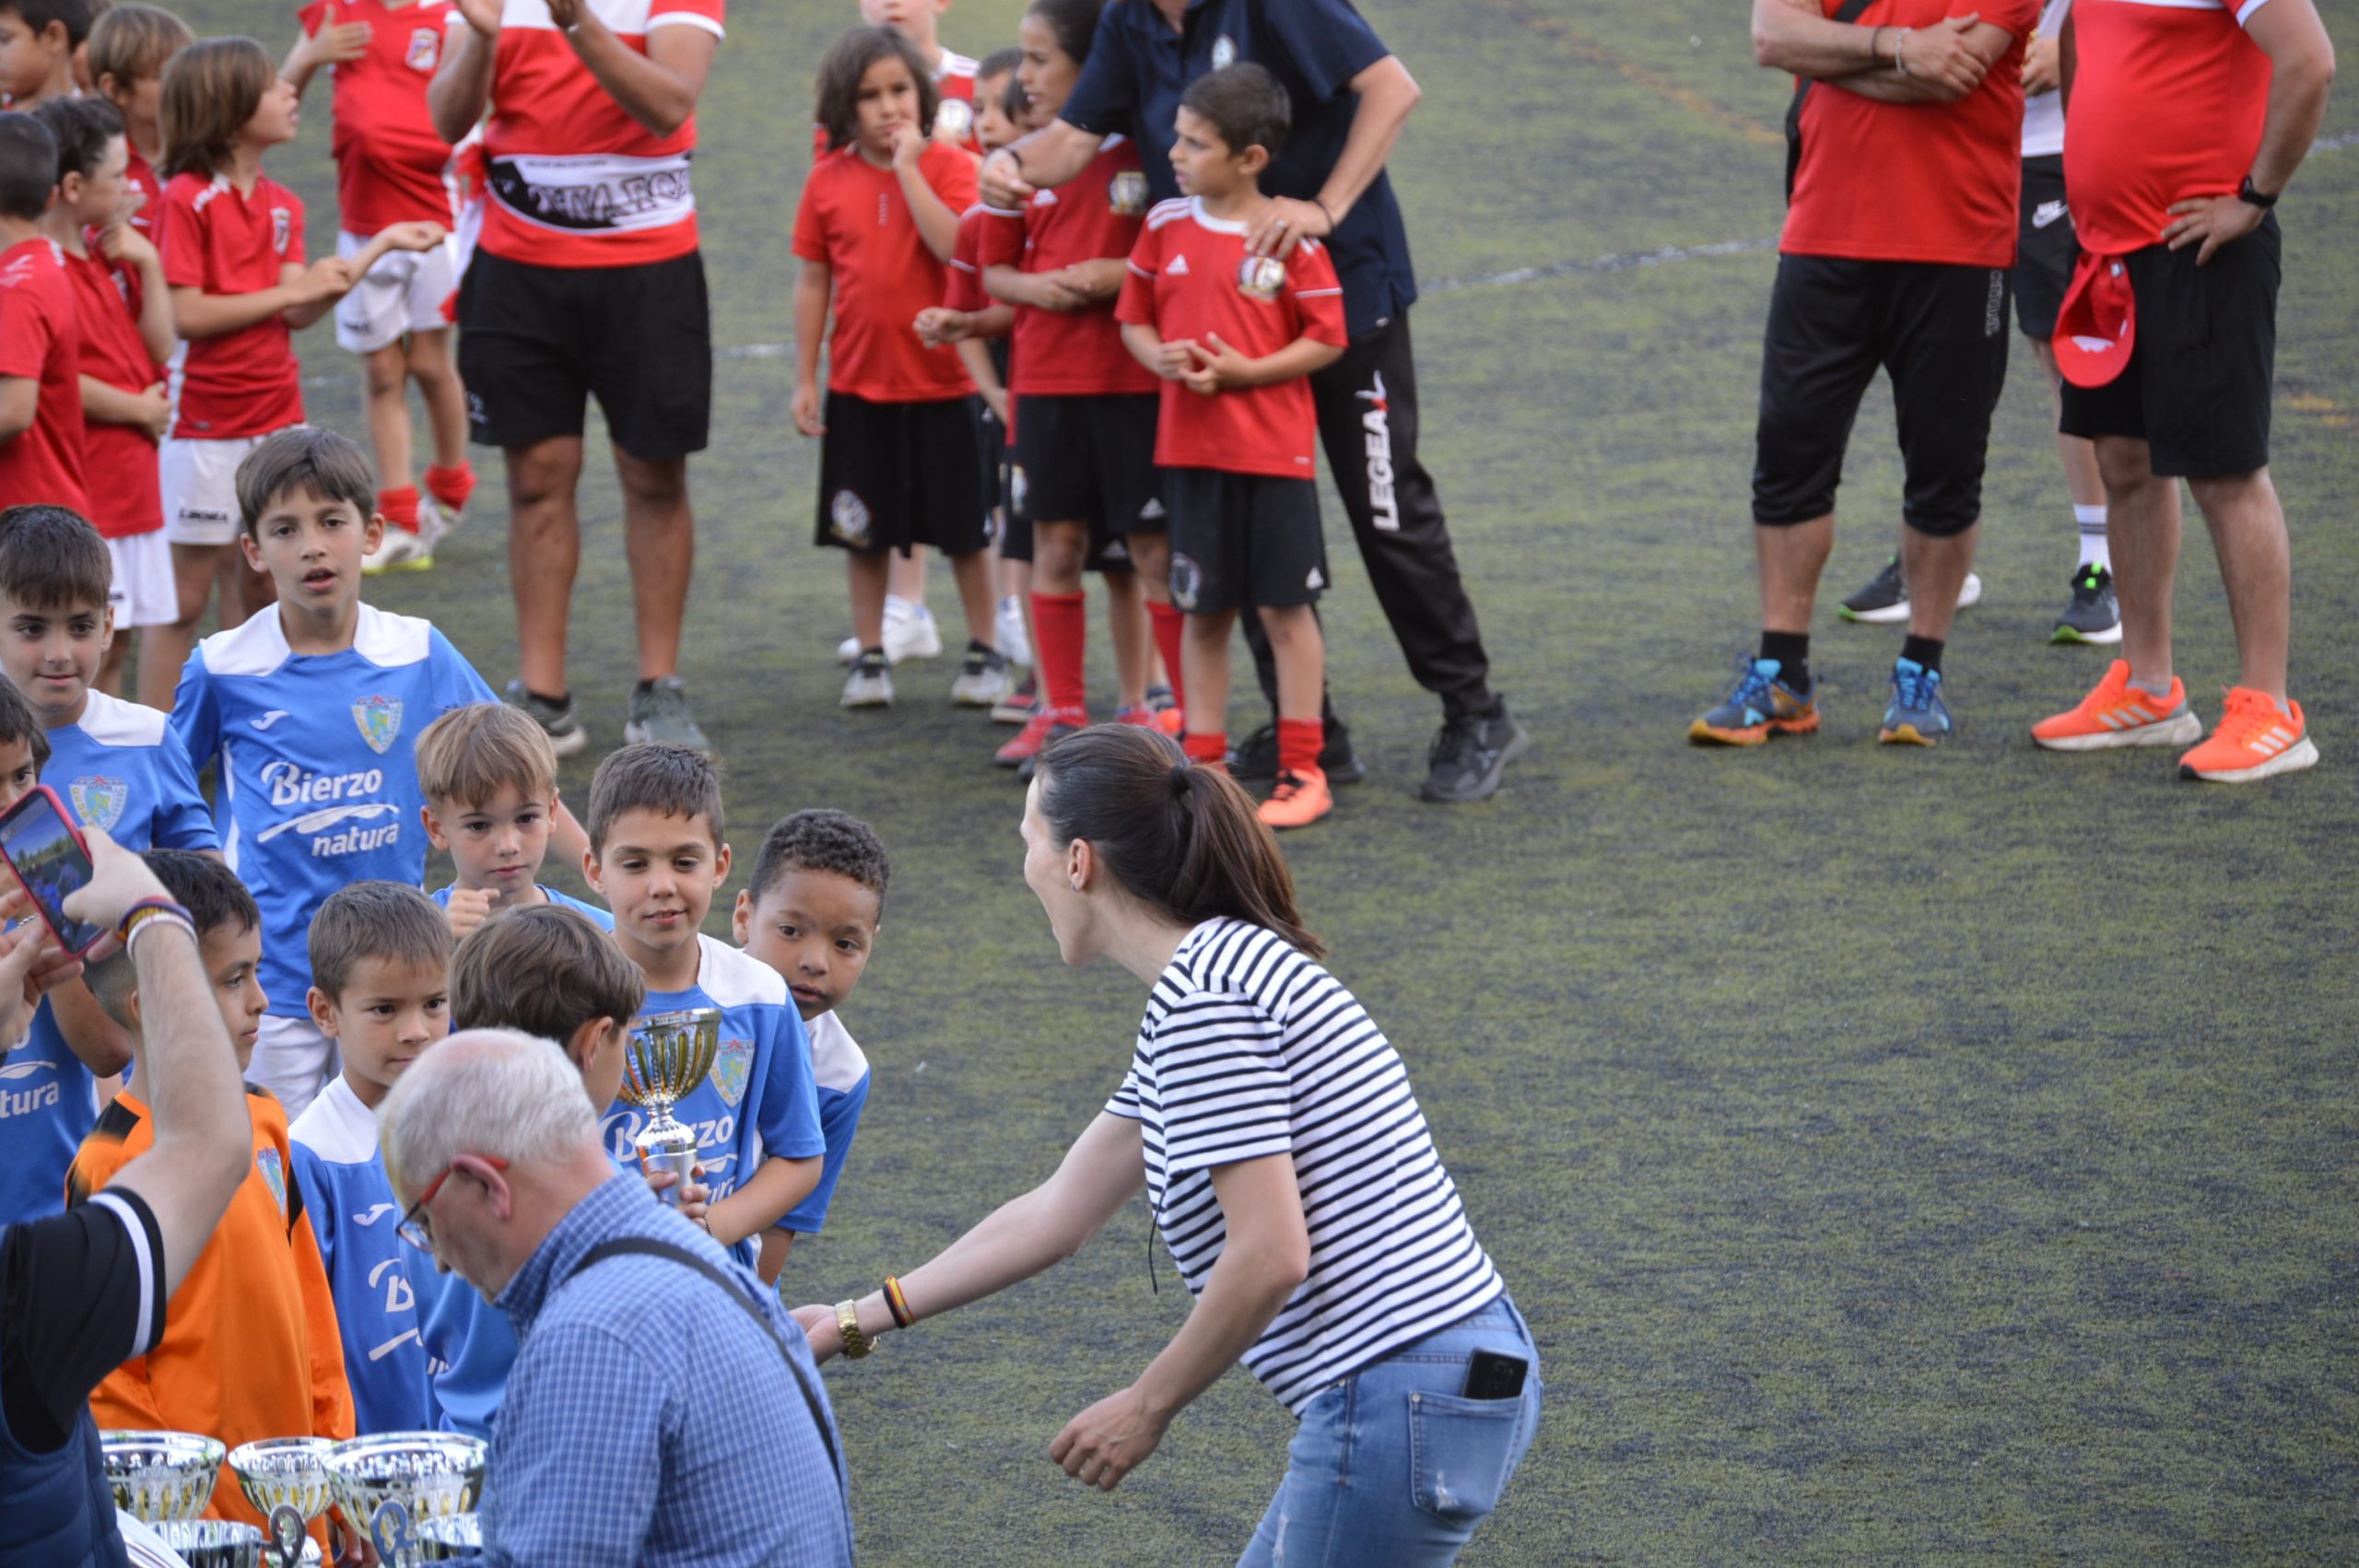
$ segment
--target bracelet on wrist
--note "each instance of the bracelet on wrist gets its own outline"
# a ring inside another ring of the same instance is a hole
[[[914,1326],[916,1319],[909,1305],[898,1277],[887,1274],[884,1280],[883,1291],[888,1309],[897,1327],[905,1329]]]
[[[118,939],[125,939],[143,915],[158,911],[173,914],[193,923],[193,918],[185,907],[168,895],[157,895],[136,900],[127,907],[115,930]]]
[[[1904,27],[1899,29],[1896,36],[1893,65],[1897,74],[1905,78],[1911,76],[1905,63],[1905,48],[1907,40],[1913,29]]]
[[[1320,197],[1314,195],[1310,200],[1312,204],[1319,208],[1330,226],[1330,233],[1332,234],[1336,226],[1337,221],[1333,213]]]
[[[2265,193],[2257,189],[2248,172],[2242,180],[2236,193],[2239,200],[2265,212],[2274,207],[2282,193]]]
[[[142,912],[131,922],[123,939],[124,952],[132,952],[140,938],[158,927],[177,928],[186,932],[194,942],[196,939],[196,930],[192,919],[183,912],[158,908],[152,908]]]
[[[843,1341],[845,1355],[850,1359],[860,1359],[868,1355],[874,1348],[874,1342],[860,1327],[856,1302],[851,1299],[838,1303],[835,1309],[837,1321]]]

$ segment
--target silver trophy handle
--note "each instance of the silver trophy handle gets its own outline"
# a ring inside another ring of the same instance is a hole
[[[301,1512],[291,1504],[282,1504],[270,1510],[267,1523],[270,1546],[281,1568],[299,1568],[307,1538],[306,1521]]]
[[[387,1500],[376,1509],[370,1522],[370,1531],[381,1562],[387,1568],[407,1568],[418,1561],[418,1548],[408,1509],[398,1500]]]

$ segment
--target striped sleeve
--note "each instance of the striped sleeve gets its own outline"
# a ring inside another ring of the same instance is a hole
[[[1168,1176],[1288,1152],[1293,1147],[1289,1124],[1292,1092],[1280,1026],[1250,998],[1243,995],[1195,993],[1175,1002],[1156,1028],[1155,1081],[1160,1109],[1164,1169]]]

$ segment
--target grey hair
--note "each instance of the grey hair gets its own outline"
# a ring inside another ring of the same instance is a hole
[[[405,1172],[425,1182],[462,1153],[500,1157],[512,1166],[547,1164],[587,1146],[599,1147],[599,1107],[592,1106],[577,1067],[554,1042],[518,1031],[488,1028],[460,1031],[425,1053],[400,1077],[380,1111],[381,1141],[388,1176],[399,1190]]]

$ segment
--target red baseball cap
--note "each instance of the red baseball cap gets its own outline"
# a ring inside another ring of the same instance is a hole
[[[2061,377],[2078,387],[2094,388],[2109,384],[2119,376],[2131,356],[2135,343],[2135,298],[2123,260],[2083,252],[2060,310],[2051,342]]]

